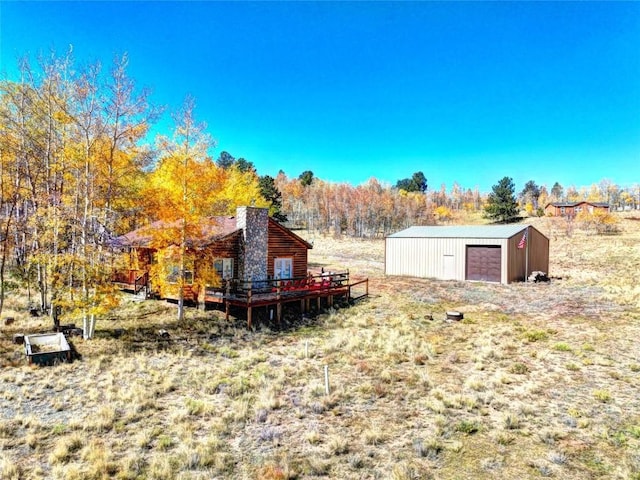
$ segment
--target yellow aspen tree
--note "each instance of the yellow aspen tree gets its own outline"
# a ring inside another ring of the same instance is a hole
[[[105,129],[97,148],[97,189],[96,198],[100,221],[105,233],[131,231],[134,227],[131,213],[136,207],[145,168],[149,166],[151,159],[151,151],[143,142],[151,125],[157,120],[161,110],[149,103],[149,93],[146,89],[136,90],[134,81],[127,75],[128,56],[125,54],[115,59],[110,75],[104,89],[104,113]]]
[[[208,150],[214,143],[206,132],[204,124],[196,122],[194,115],[195,103],[192,98],[187,98],[181,110],[173,116],[175,124],[172,137],[160,137],[158,141],[162,156],[156,169],[150,174],[147,187],[143,193],[152,217],[160,221],[161,228],[151,232],[157,247],[160,249],[175,245],[177,250],[178,272],[177,280],[178,294],[178,321],[184,320],[184,291],[187,260],[187,241],[196,238],[201,234],[200,221],[211,213],[210,206],[220,185],[215,181],[217,166],[209,159]]]
[[[12,237],[10,233],[13,226],[14,215],[20,201],[23,178],[19,159],[20,155],[17,140],[8,127],[7,119],[9,113],[4,96],[0,100],[0,123],[0,207],[1,211],[0,218],[0,314],[3,309],[7,283],[5,279],[9,254],[12,248]]]

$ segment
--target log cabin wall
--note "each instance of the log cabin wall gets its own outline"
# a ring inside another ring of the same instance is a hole
[[[552,204],[548,204],[545,208],[544,212],[546,216],[558,216],[559,207],[556,206]]]
[[[239,273],[239,268],[241,245],[242,233],[241,231],[237,231],[223,239],[215,242],[206,247],[206,255],[201,255],[196,259],[196,270],[201,262],[211,262],[216,259],[225,258],[233,258],[233,278],[236,279],[240,278]]]
[[[593,213],[597,211],[601,211],[607,213],[610,211],[610,207],[607,203],[597,202],[589,202],[584,201],[580,202],[563,202],[551,203],[546,206],[544,210],[546,216],[556,216],[573,217],[577,215],[578,213],[583,212]]]
[[[270,218],[268,228],[268,251],[267,270],[269,278],[274,276],[274,262],[276,258],[292,258],[294,277],[303,277],[307,275],[308,261],[308,250],[312,246],[279,224],[274,220]]]

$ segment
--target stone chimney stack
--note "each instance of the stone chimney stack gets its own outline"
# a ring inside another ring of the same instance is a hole
[[[259,281],[267,279],[267,259],[268,237],[268,209],[264,208],[242,206],[237,208],[237,228],[243,228],[243,243],[240,254],[240,259],[239,272],[242,279],[248,280]]]

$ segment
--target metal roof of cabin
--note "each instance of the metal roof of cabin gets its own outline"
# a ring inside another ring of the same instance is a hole
[[[520,225],[487,225],[479,226],[475,225],[471,226],[414,226],[390,235],[388,238],[496,238],[505,239],[510,238],[520,232],[524,231],[529,225]]]

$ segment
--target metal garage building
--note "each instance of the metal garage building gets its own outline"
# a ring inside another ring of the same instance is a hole
[[[549,274],[549,239],[531,225],[502,225],[496,226],[415,226],[401,231],[387,237],[385,248],[385,273],[389,275],[402,275],[429,278],[497,282],[506,284],[516,281],[524,281],[531,272],[539,270]]]

